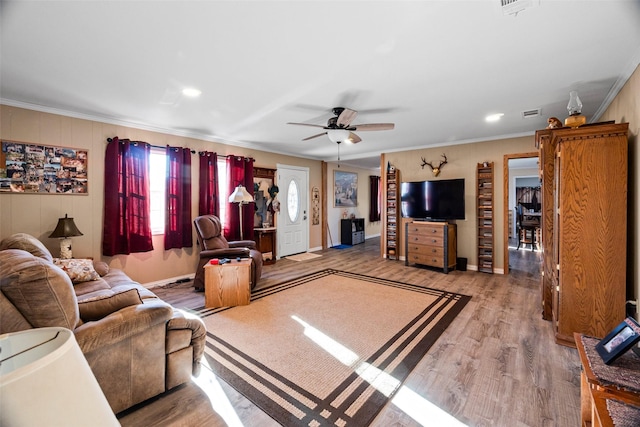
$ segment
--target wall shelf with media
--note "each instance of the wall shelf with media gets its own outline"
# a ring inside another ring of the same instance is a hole
[[[493,220],[494,208],[494,183],[493,162],[486,162],[477,164],[477,223],[478,231],[477,235],[478,253],[478,271],[482,272],[493,273],[494,265],[494,224]]]
[[[388,259],[399,260],[399,234],[398,229],[400,222],[400,215],[399,210],[400,204],[399,195],[400,174],[398,170],[390,166],[386,173],[386,233],[385,254]]]

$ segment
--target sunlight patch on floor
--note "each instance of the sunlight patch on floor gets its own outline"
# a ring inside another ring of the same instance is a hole
[[[216,413],[221,416],[229,427],[244,427],[241,421],[215,375],[212,371],[207,361],[204,357],[201,361],[202,366],[200,374],[196,377],[192,377],[193,382],[206,394],[210,401],[211,406]]]
[[[292,319],[304,326],[304,334],[325,351],[347,366],[353,367],[355,372],[362,378],[383,394],[388,397],[398,390],[391,402],[421,425],[433,425],[449,427],[465,427],[466,425],[424,398],[406,386],[401,385],[400,381],[376,367],[366,362],[358,363],[359,358],[357,354],[343,345],[301,319],[293,314]]]

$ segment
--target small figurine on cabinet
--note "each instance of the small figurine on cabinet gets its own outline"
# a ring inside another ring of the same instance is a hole
[[[547,120],[548,124],[547,129],[551,129],[560,128],[563,126],[561,121],[557,118],[555,117],[551,117]]]

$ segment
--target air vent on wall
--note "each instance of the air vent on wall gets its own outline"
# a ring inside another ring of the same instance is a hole
[[[516,15],[523,10],[534,6],[534,0],[500,0],[502,10],[504,15]]]
[[[529,118],[536,117],[540,116],[541,112],[541,109],[539,108],[535,109],[534,109],[522,111],[522,117],[525,118]]]

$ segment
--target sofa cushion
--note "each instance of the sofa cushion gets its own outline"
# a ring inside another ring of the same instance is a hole
[[[64,327],[72,330],[79,324],[79,314],[76,296],[70,279],[61,269],[50,262],[19,249],[7,249],[0,252],[0,290],[30,324],[34,327]]]
[[[54,258],[53,263],[61,268],[70,278],[73,284],[80,283],[99,279],[100,275],[95,270],[93,264],[93,260],[87,259],[66,259]]]
[[[84,322],[98,320],[123,308],[134,305],[143,304],[137,289],[134,288],[112,294],[88,299],[78,302],[80,317]]]
[[[37,257],[42,258],[52,263],[53,258],[51,254],[44,244],[34,237],[26,233],[16,233],[4,239],[0,243],[0,250],[11,249],[20,249],[28,252]]]
[[[108,274],[110,269],[107,263],[102,261],[93,261],[93,266],[95,270],[100,276],[104,276]]]

